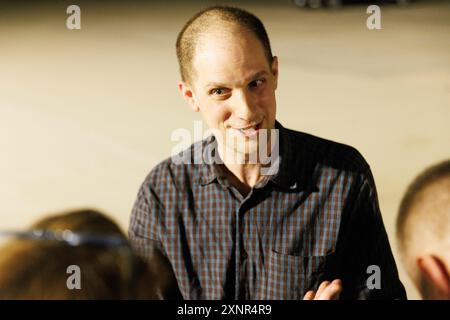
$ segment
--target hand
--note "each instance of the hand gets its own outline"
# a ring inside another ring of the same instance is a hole
[[[327,281],[322,282],[319,287],[317,291],[318,292],[315,292],[311,290],[306,293],[303,299],[306,300],[336,300],[340,297],[339,296],[343,289],[342,286],[342,282],[340,279],[336,279],[331,282]]]

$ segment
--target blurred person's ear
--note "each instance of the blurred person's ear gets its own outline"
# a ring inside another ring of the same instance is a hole
[[[178,88],[182,96],[186,101],[191,109],[195,112],[199,112],[199,107],[196,100],[195,95],[192,88],[187,82],[180,80],[178,84]]]
[[[421,288],[424,299],[435,300],[450,300],[450,274],[448,270],[444,261],[438,257],[433,255],[423,255],[417,258],[417,263],[418,267],[421,273]]]

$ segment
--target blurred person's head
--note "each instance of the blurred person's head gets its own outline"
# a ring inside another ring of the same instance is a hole
[[[174,288],[175,282],[169,263],[155,251],[154,258],[148,264],[132,252],[122,231],[111,219],[99,212],[92,210],[79,210],[47,217],[35,223],[29,231],[63,232],[69,230],[71,234],[89,237],[90,241],[84,244],[70,245],[54,239],[29,239],[13,238],[0,249],[0,299],[147,299],[178,298],[178,288]],[[80,281],[81,289],[69,289],[67,283],[71,274],[67,272],[69,266],[78,266],[80,271]]]
[[[450,159],[431,167],[422,172],[409,186],[401,202],[397,222],[397,235],[401,257],[409,275],[424,299],[450,299]]]
[[[258,130],[265,129],[273,129],[275,124],[276,105],[275,92],[277,87],[278,71],[278,62],[277,57],[272,56],[269,39],[262,22],[254,15],[241,9],[229,7],[218,6],[209,8],[198,13],[187,22],[179,34],[176,46],[182,81],[179,82],[179,89],[191,108],[196,112],[200,112],[209,128],[213,130],[217,138],[217,134],[232,138],[225,141],[224,146],[236,153],[242,155],[247,155],[256,151],[257,147],[256,139],[249,139],[257,134]],[[234,143],[240,141],[245,143]]]

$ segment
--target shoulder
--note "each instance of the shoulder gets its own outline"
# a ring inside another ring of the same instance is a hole
[[[196,153],[201,152],[202,148],[206,142],[202,140],[191,145],[191,146],[177,154],[171,156],[158,163],[150,172],[145,179],[143,185],[152,189],[177,188],[187,188],[191,185],[197,183],[200,171],[204,164],[196,162],[194,158]]]
[[[285,129],[289,140],[289,144],[292,149],[292,152],[298,157],[308,157],[317,165],[357,173],[366,173],[370,170],[370,166],[360,152],[356,148],[346,144],[337,142],[306,133],[289,129]]]

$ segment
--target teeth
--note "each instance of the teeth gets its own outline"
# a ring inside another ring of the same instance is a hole
[[[256,136],[260,127],[260,123],[257,124],[252,126],[251,126],[243,128],[234,128],[234,130],[241,132],[239,133],[247,137]]]
[[[258,126],[259,125],[252,125],[254,126],[250,126],[245,128],[241,128],[240,130],[245,130],[243,131],[248,130],[252,130],[250,129],[256,130]]]
[[[247,136],[255,136],[257,134],[258,130],[257,131],[258,126],[255,126],[251,127],[242,129],[238,129],[242,135]]]
[[[242,132],[252,132],[256,131],[256,126],[254,127],[252,127],[244,129],[238,129]]]

